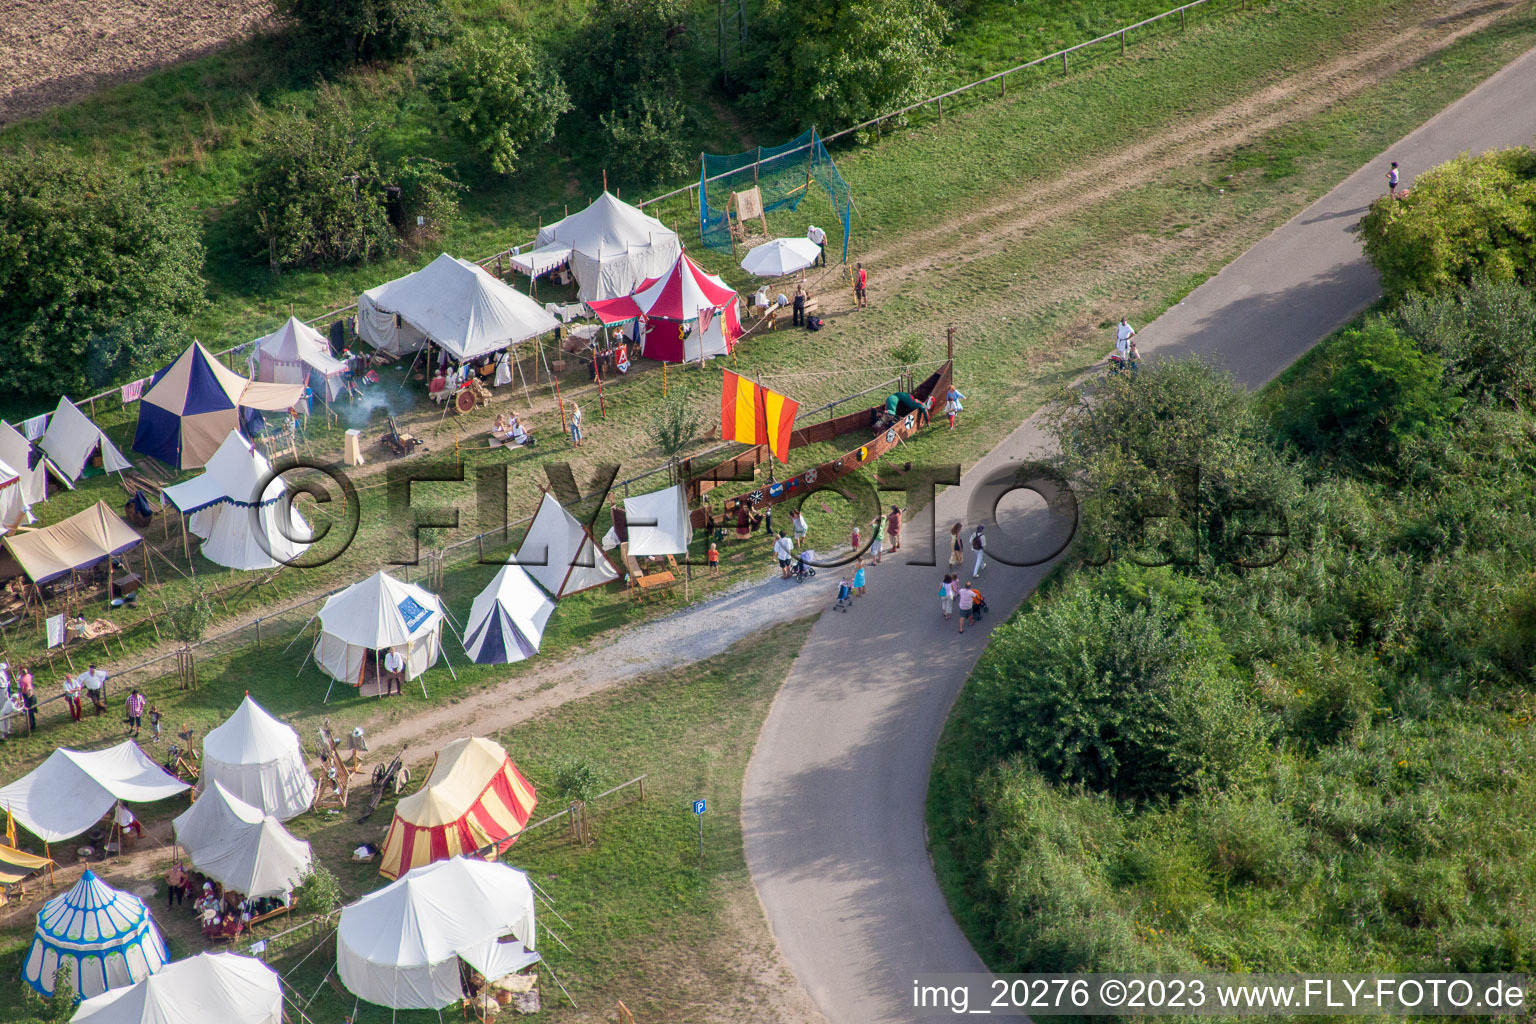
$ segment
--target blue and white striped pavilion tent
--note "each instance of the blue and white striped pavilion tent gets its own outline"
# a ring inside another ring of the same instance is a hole
[[[169,960],[165,944],[142,899],[110,888],[87,869],[78,883],[68,891],[48,901],[38,915],[34,936],[23,965],[23,979],[35,990],[48,997],[54,990],[56,971],[62,963],[70,966],[77,1000],[140,981],[164,967]]]

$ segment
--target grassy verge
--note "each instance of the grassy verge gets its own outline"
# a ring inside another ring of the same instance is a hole
[[[597,775],[599,790],[648,772],[644,802],[634,802],[634,789],[597,803],[592,845],[581,846],[558,824],[521,838],[506,858],[546,890],[569,927],[541,908],[542,923],[572,947],[569,952],[543,933],[541,948],[582,1009],[573,1011],[546,977],[544,1018],[559,1021],[601,1019],[620,998],[643,1020],[714,1021],[717,1008],[755,997],[766,931],[759,922],[741,928],[732,908],[755,899],[744,861],[739,816],[741,778],[767,708],[809,631],[805,622],[760,632],[718,657],[681,671],[643,678],[620,690],[577,701],[497,736],[541,794],[539,816],[563,804],[551,780],[562,763],[584,759]],[[350,850],[363,841],[380,842],[389,822],[388,801],[366,826],[354,823],[355,813],[306,815],[289,824],[355,895],[381,886],[375,867],[348,862]],[[354,1005],[322,979],[335,960],[329,944],[303,963],[310,941],[273,960],[292,993],[318,994],[304,1011],[315,1021],[340,1020]],[[31,929],[14,928],[0,935],[0,974],[15,976]],[[168,919],[157,907],[178,958],[204,947],[180,918]],[[111,884],[134,887],[159,878],[167,857],[147,858],[137,876],[106,875]],[[707,799],[702,864],[691,800]],[[16,1008],[17,987],[0,987],[0,1014]],[[400,1012],[401,1024],[436,1022],[437,1013]],[[363,1005],[358,1022],[389,1020],[389,1011]],[[179,801],[147,819],[151,824],[182,809]]]

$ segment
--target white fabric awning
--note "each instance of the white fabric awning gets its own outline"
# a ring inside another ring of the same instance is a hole
[[[230,953],[205,953],[166,965],[158,972],[130,986],[115,988],[82,1002],[72,1019],[72,1024],[282,1024],[282,994],[278,975],[257,959]]]
[[[531,277],[539,277],[569,263],[572,253],[571,245],[554,242],[523,253],[511,256],[510,261],[512,266],[521,272]]]
[[[172,797],[191,788],[150,759],[131,739],[110,748],[90,753],[58,748],[35,770],[0,790],[0,808],[9,809],[21,825],[47,843],[56,842],[84,833],[110,811],[116,802],[147,803]]]

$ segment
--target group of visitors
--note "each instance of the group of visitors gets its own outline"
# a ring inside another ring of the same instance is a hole
[[[36,711],[38,704],[33,676],[29,668],[22,666],[13,678],[9,662],[0,662],[0,737],[9,738],[13,729],[21,728],[21,719],[25,716],[27,734],[36,729]]]
[[[205,937],[210,941],[235,938],[242,934],[253,920],[291,904],[291,892],[252,899],[236,892],[225,890],[213,880],[189,871],[181,861],[177,861],[165,875],[167,890],[167,909],[190,902],[192,911],[197,918]]]

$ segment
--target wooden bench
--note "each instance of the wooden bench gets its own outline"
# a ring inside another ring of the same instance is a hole
[[[291,911],[291,906],[283,906],[253,918],[246,924],[247,930],[253,929],[256,925],[281,916],[288,915]]]

